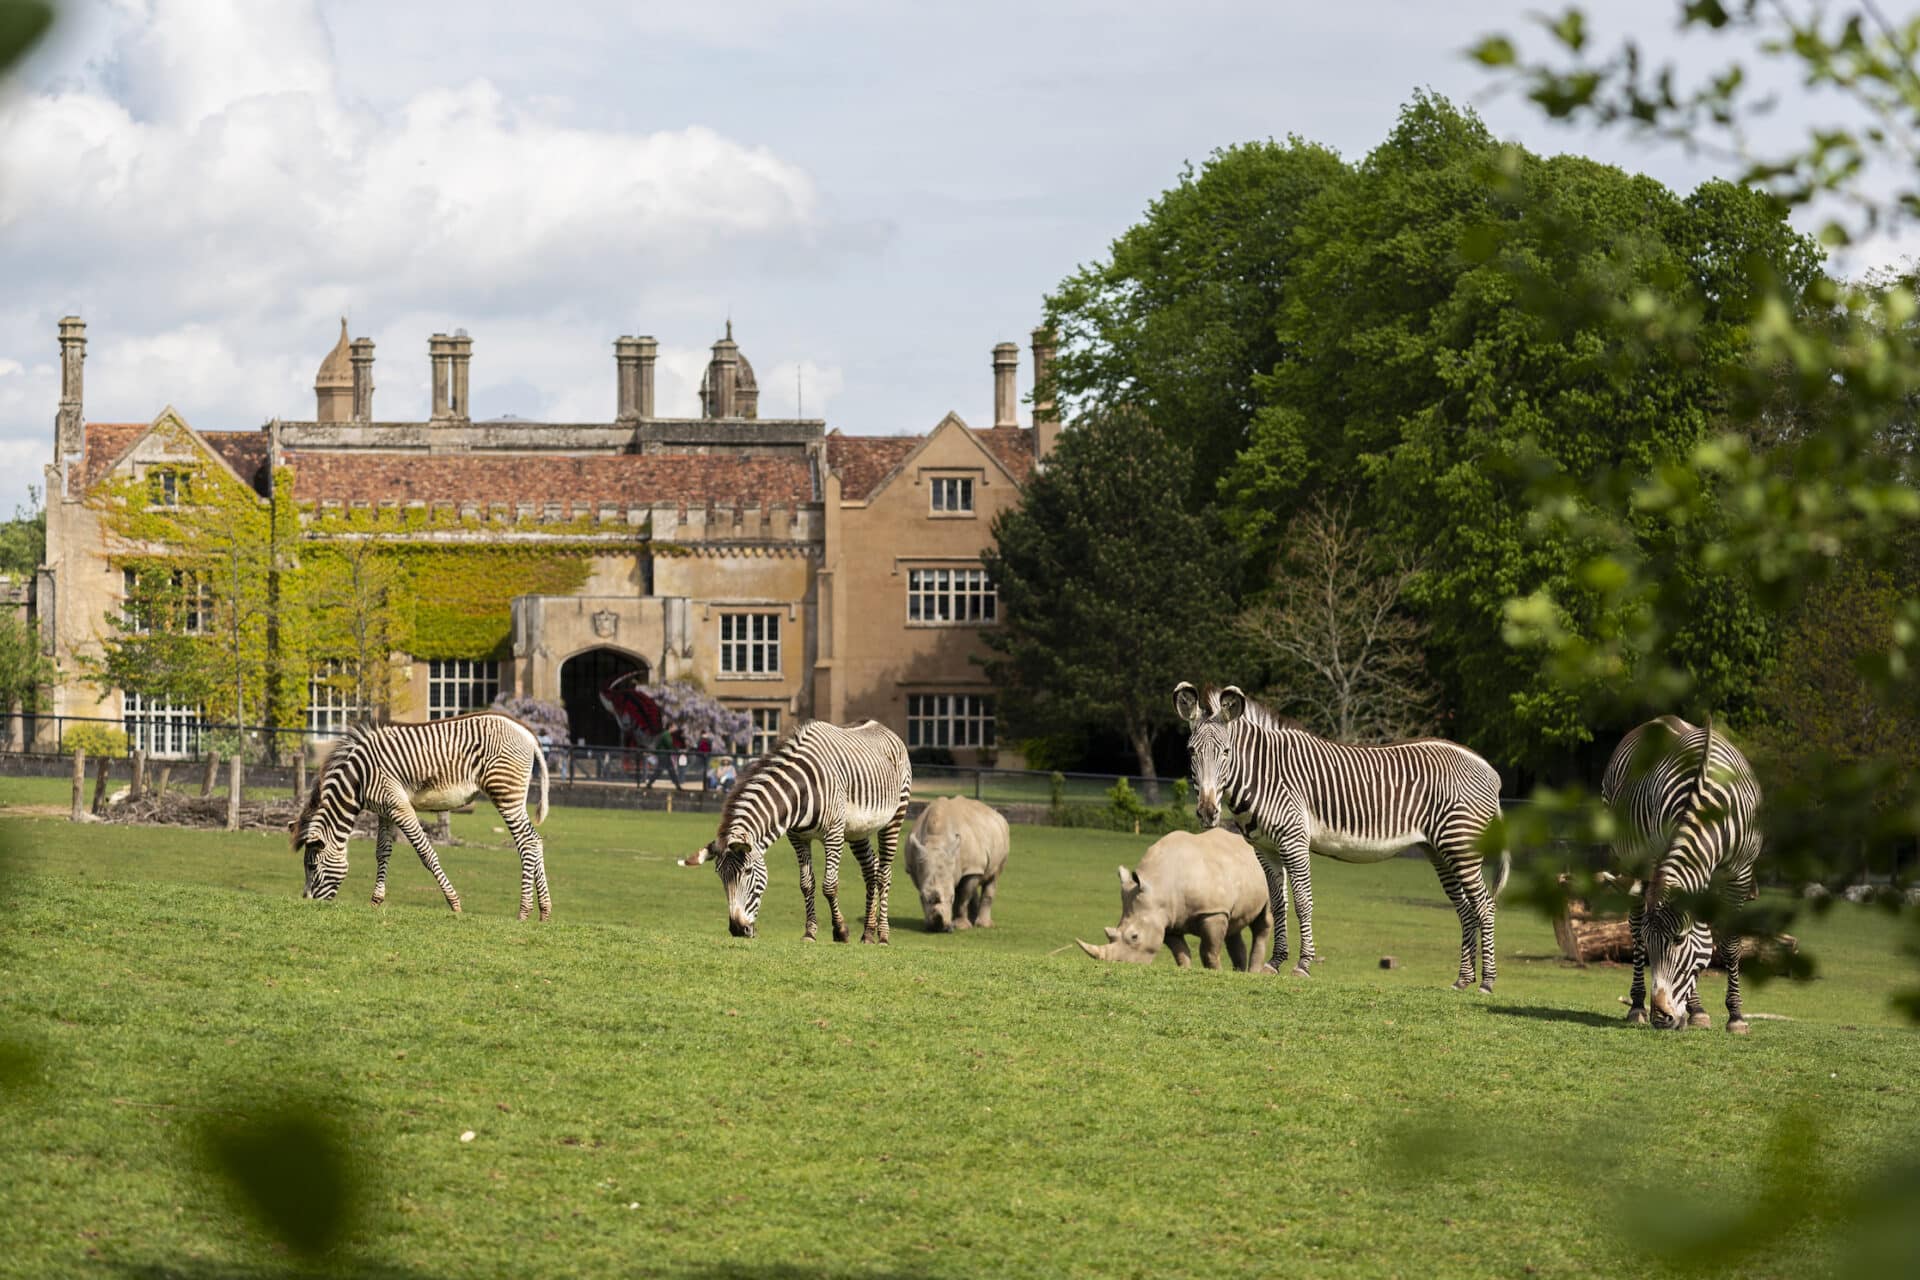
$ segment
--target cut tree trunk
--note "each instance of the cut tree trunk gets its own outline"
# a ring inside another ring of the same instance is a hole
[[[1595,918],[1584,901],[1574,899],[1569,901],[1567,912],[1554,920],[1555,936],[1564,957],[1582,964],[1604,961],[1628,961],[1632,957],[1631,927],[1625,916]]]

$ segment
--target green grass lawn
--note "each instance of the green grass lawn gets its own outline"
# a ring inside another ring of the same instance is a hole
[[[299,864],[282,837],[69,824],[22,808],[62,803],[62,782],[0,778],[0,829],[9,856],[0,935],[0,1038],[28,1048],[0,1101],[0,1275],[254,1275],[287,1265],[203,1171],[195,1143],[206,1125],[278,1098],[302,1098],[335,1118],[351,1142],[364,1210],[327,1264],[349,1274],[790,1276],[1585,1275],[1662,1272],[1634,1249],[1686,1202],[1753,1206],[1769,1149],[1787,1152],[1807,1194],[1787,1205],[1761,1200],[1757,1224],[1782,1228],[1741,1274],[1848,1274],[1859,1233],[1828,1202],[1920,1135],[1920,1041],[1887,1003],[1914,972],[1887,917],[1844,905],[1800,931],[1820,976],[1752,992],[1753,1035],[1651,1032],[1622,1024],[1625,970],[1561,965],[1546,921],[1515,908],[1500,916],[1500,991],[1491,998],[1452,992],[1458,926],[1426,863],[1315,864],[1321,962],[1311,980],[1094,964],[1070,945],[1117,918],[1116,862],[1133,863],[1146,838],[1019,827],[990,933],[926,935],[905,873],[898,877],[891,948],[804,944],[792,858],[777,849],[758,939],[730,939],[716,875],[672,862],[711,835],[712,817],[557,809],[546,826],[555,919],[517,924],[518,866],[490,810],[453,820],[467,846],[442,855],[468,913],[454,919],[409,850],[397,850],[387,906],[371,908],[372,846],[358,843],[340,902],[299,901]],[[850,864],[843,907],[860,912],[859,874]],[[1663,1189],[1642,1214],[1622,1211],[1650,1183]]]

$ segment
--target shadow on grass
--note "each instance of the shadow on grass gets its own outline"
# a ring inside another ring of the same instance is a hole
[[[665,1273],[694,1280],[923,1280],[933,1272],[926,1271],[850,1269],[838,1270],[798,1264],[737,1262],[733,1263],[716,1263]]]
[[[1628,1028],[1634,1026],[1625,1020],[1624,1014],[1608,1014],[1594,1011],[1533,1006],[1488,1006],[1485,1011],[1490,1015],[1545,1021],[1568,1022],[1603,1028]]]
[[[292,1261],[269,1264],[240,1264],[205,1262],[142,1262],[124,1261],[100,1264],[97,1272],[131,1280],[301,1280],[305,1277],[353,1276],[358,1280],[440,1280],[440,1273],[409,1269],[356,1257],[324,1268],[305,1268]]]

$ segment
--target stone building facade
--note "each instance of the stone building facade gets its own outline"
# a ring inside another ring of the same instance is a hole
[[[61,321],[62,392],[47,483],[48,544],[32,596],[43,645],[62,671],[41,712],[121,721],[136,743],[164,753],[191,749],[203,710],[97,682],[98,656],[128,610],[134,562],[166,549],[136,544],[114,502],[189,503],[216,483],[287,528],[286,563],[371,540],[432,566],[482,551],[563,566],[556,586],[504,596],[501,583],[446,583],[449,596],[472,595],[473,625],[414,636],[413,651],[392,655],[398,673],[384,707],[353,706],[318,651],[304,704],[281,717],[325,733],[365,714],[415,720],[455,713],[512,692],[565,704],[578,741],[613,746],[618,730],[597,699],[601,685],[628,671],[650,681],[691,679],[753,719],[758,749],[802,718],[881,719],[918,745],[949,748],[964,762],[1002,754],[980,665],[980,629],[998,623],[997,602],[979,564],[993,514],[1015,502],[1058,429],[1044,405],[1036,428],[1017,423],[1017,347],[994,348],[995,425],[976,431],[950,412],[925,436],[855,437],[827,431],[823,420],[759,418],[757,380],[730,332],[716,342],[700,390],[702,417],[674,419],[654,413],[655,339],[627,336],[615,340],[614,414],[609,422],[564,424],[473,417],[467,397],[473,341],[463,331],[428,339],[433,409],[427,421],[385,421],[374,414],[374,342],[342,332],[317,371],[312,419],[273,419],[256,431],[200,431],[169,407],[147,423],[86,422],[84,412],[85,324],[73,316]],[[419,571],[423,601],[438,589],[431,569]],[[1035,332],[1035,361],[1048,358],[1046,336]]]

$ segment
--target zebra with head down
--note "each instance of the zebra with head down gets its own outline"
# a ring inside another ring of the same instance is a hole
[[[288,827],[295,849],[303,854],[306,898],[333,899],[348,871],[347,842],[360,810],[371,809],[378,815],[377,874],[372,900],[378,906],[386,897],[386,874],[396,829],[408,838],[455,913],[461,913],[461,899],[443,870],[417,813],[444,812],[464,805],[483,792],[495,805],[521,856],[522,888],[519,918],[525,920],[537,899],[542,921],[551,914],[542,840],[534,828],[548,813],[548,775],[544,753],[531,729],[501,713],[482,712],[416,724],[356,725],[334,746],[299,815]],[[526,798],[536,767],[540,777],[538,816],[529,820]]]
[[[825,847],[824,889],[832,920],[834,941],[847,942],[850,931],[837,902],[840,861],[850,845],[867,885],[867,905],[862,942],[888,943],[890,877],[911,792],[912,774],[904,742],[886,727],[872,720],[848,728],[817,721],[801,726],[769,756],[745,773],[726,801],[715,838],[683,863],[693,866],[712,858],[727,895],[729,931],[735,936],[752,937],[768,877],[766,851],[784,833],[795,849],[806,912],[805,940],[817,937],[812,860],[812,842],[819,839]]]
[[[1706,962],[1700,942],[1708,929],[1694,916],[1697,899],[1711,891],[1718,894],[1728,914],[1757,895],[1755,865],[1762,848],[1759,784],[1746,757],[1723,735],[1673,716],[1663,716],[1633,729],[1617,747],[1602,778],[1602,797],[1616,815],[1615,856],[1622,862],[1645,868],[1643,896],[1630,915],[1634,949],[1629,1021],[1647,1022],[1662,1028],[1711,1025],[1697,994],[1697,979]],[[1710,935],[1727,978],[1728,1031],[1746,1033],[1739,983],[1740,938],[1726,924],[1715,922]]]

